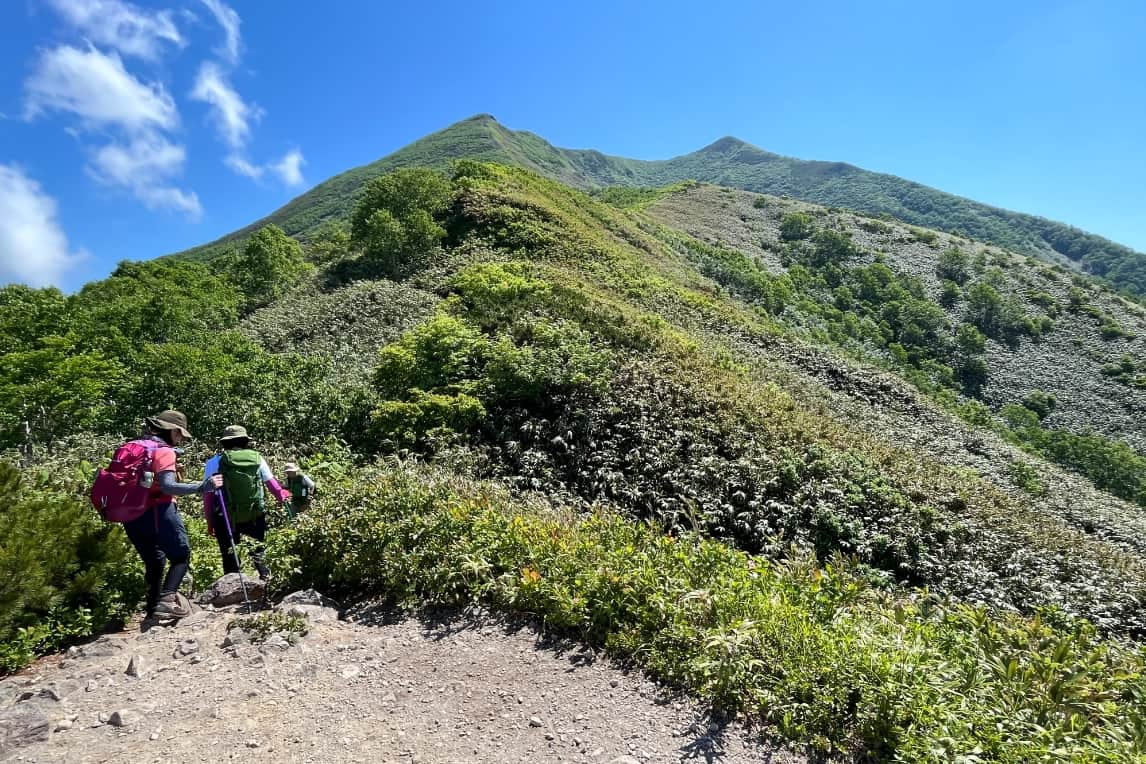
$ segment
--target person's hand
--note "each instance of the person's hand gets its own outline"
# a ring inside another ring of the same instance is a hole
[[[212,538],[215,537],[215,531],[212,525],[208,525],[207,530],[207,535]]]

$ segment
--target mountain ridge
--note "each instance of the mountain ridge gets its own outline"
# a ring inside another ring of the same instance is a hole
[[[173,255],[193,259],[208,259],[268,223],[276,224],[290,235],[305,237],[325,221],[346,218],[360,188],[370,179],[401,167],[424,166],[444,169],[460,158],[520,166],[584,191],[610,186],[662,186],[691,179],[766,194],[790,197],[830,207],[841,207],[872,216],[895,218],[914,225],[962,235],[1055,262],[1069,264],[1139,297],[1146,295],[1146,256],[1124,245],[1064,223],[971,200],[893,175],[870,171],[845,162],[797,159],[769,152],[733,136],[724,136],[696,151],[668,159],[641,160],[609,155],[594,149],[558,148],[535,133],[509,129],[489,114],[483,112],[436,131],[376,161],[339,173],[250,225],[203,245]]]

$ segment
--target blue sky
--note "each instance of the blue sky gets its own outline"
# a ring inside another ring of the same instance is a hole
[[[558,145],[653,160],[688,153],[728,133],[783,155],[848,162],[901,176],[974,199],[1064,221],[1146,251],[1146,2],[823,2],[812,4],[745,2],[407,4],[332,0],[328,2],[229,0],[7,0],[0,9],[0,282],[54,283],[68,290],[109,273],[118,260],[147,258],[203,243],[263,216],[318,182],[477,112],[490,112],[510,128],[532,130]]]

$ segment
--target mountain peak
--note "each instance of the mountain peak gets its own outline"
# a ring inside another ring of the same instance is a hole
[[[496,118],[491,114],[487,113],[479,113],[460,121],[459,124],[466,123],[471,123],[495,125],[500,124]]]
[[[701,149],[699,153],[713,153],[726,154],[734,152],[744,148],[752,148],[751,145],[733,136],[724,136],[707,146]]]

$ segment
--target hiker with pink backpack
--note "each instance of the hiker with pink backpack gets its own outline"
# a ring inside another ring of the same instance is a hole
[[[123,524],[124,530],[145,565],[145,579],[147,584],[146,611],[147,618],[176,619],[191,615],[190,605],[179,589],[188,571],[191,550],[185,527],[176,507],[176,497],[195,494],[202,495],[219,487],[222,481],[219,477],[208,478],[200,483],[181,483],[177,480],[175,447],[184,440],[191,438],[185,414],[174,410],[167,410],[145,419],[142,436],[117,448],[110,465],[99,472],[90,493],[91,502],[106,520]]]

